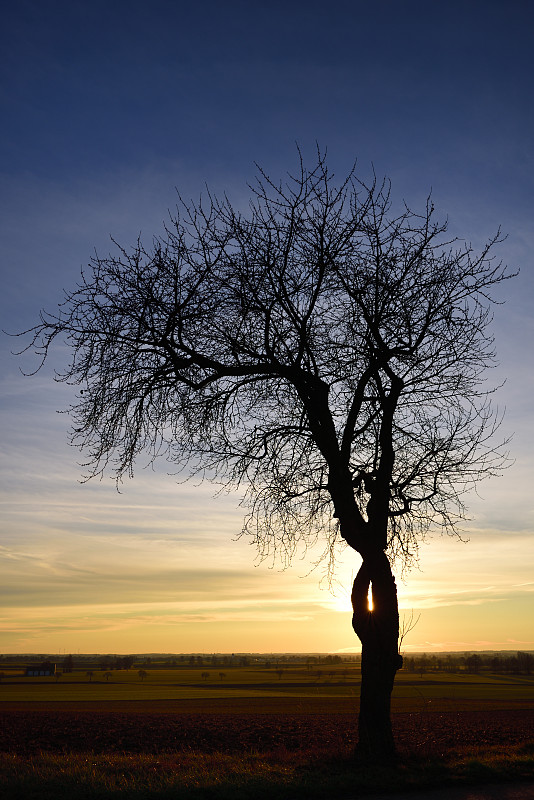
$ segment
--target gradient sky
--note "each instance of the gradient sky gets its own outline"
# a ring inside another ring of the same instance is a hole
[[[534,7],[530,0],[450,0],[446,3],[344,0],[188,2],[119,0],[19,0],[4,4],[1,38],[1,328],[13,332],[33,325],[41,307],[52,309],[96,249],[101,255],[111,250],[110,235],[128,247],[140,233],[150,242],[176,204],[175,190],[196,199],[206,183],[217,193],[226,191],[237,205],[245,203],[256,160],[276,177],[296,166],[295,141],[311,159],[316,142],[328,149],[330,165],[343,177],[356,158],[363,176],[374,168],[392,179],[394,196],[418,208],[431,188],[436,209],[450,220],[450,230],[480,246],[500,225],[509,236],[497,254],[521,275],[502,287],[494,325],[500,364],[491,378],[506,383],[496,398],[506,414],[502,435],[516,434],[509,447],[514,463],[504,476],[483,485],[473,500],[463,542],[435,536],[422,545],[420,567],[398,580],[401,612],[421,617],[405,642],[406,650],[534,649],[533,422],[534,252]],[[82,455],[67,446],[68,418],[54,413],[69,403],[69,389],[52,381],[53,366],[60,368],[67,354],[56,351],[51,363],[33,378],[24,378],[10,352],[18,343],[1,336],[0,652],[136,652],[349,651],[359,646],[350,626],[350,584],[360,560],[348,550],[339,566],[335,594],[319,586],[321,570],[310,572],[313,553],[283,572],[278,565],[258,564],[249,541],[235,539],[243,520],[238,496],[214,496],[214,486],[178,482],[164,463],[154,473],[141,467],[118,495],[111,480],[80,485]]]

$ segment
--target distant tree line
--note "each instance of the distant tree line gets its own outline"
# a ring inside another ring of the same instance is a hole
[[[534,673],[534,654],[529,652],[520,652],[514,653],[464,653],[441,655],[430,655],[424,654],[404,657],[404,671],[409,672],[423,674],[435,672],[466,672],[472,674],[477,674],[483,671],[499,674],[519,674],[530,675]]]
[[[117,670],[128,669],[132,668],[136,660],[134,656],[118,656],[108,659],[103,659],[99,661],[100,670],[105,671],[113,669]]]
[[[33,654],[25,655],[8,654],[0,656],[0,666],[22,666],[47,660],[58,665],[58,674],[76,671],[97,670],[110,675],[112,670],[128,670],[134,667],[150,666],[155,669],[202,667],[258,667],[277,670],[293,666],[304,666],[310,673],[320,668],[345,664],[359,666],[362,658],[359,654],[334,655],[330,654],[274,654],[270,656],[255,654],[181,654],[170,657],[166,655],[140,656],[92,655],[62,656],[47,654]],[[442,672],[477,674],[481,672],[500,674],[534,675],[534,652],[516,651],[494,652],[470,652],[404,655],[403,671],[420,675]]]

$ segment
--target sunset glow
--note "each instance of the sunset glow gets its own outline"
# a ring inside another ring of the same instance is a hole
[[[532,104],[531,7],[489,3],[482,20],[477,5],[444,12],[440,5],[389,9],[359,4],[242,4],[230,14],[227,4],[130,3],[126,23],[119,8],[95,4],[10,4],[4,23],[5,91],[2,116],[1,329],[16,333],[35,325],[42,307],[53,312],[65,286],[73,289],[95,248],[103,256],[113,248],[109,235],[126,247],[162,234],[178,188],[185,198],[227,193],[238,211],[247,209],[257,161],[275,181],[296,166],[295,141],[313,158],[317,142],[327,150],[335,175],[346,175],[356,158],[361,178],[389,175],[395,196],[420,210],[430,193],[441,218],[449,217],[451,236],[465,237],[478,249],[501,226],[507,237],[496,254],[520,275],[500,288],[492,327],[499,364],[489,376],[498,408],[505,412],[497,437],[509,441],[510,467],[465,496],[468,515],[457,539],[430,530],[409,570],[395,564],[401,614],[419,618],[403,644],[404,651],[534,650],[533,365],[534,322]],[[355,551],[339,546],[332,575],[322,557],[325,542],[296,554],[288,568],[277,559],[260,561],[252,541],[240,534],[245,513],[241,494],[226,493],[208,479],[190,481],[162,456],[152,467],[141,453],[134,476],[117,487],[110,476],[83,483],[85,456],[67,445],[69,416],[55,413],[73,403],[75,389],[52,379],[71,356],[59,340],[45,368],[29,378],[40,362],[34,355],[14,356],[22,341],[1,335],[0,567],[1,571],[0,651],[4,653],[115,653],[360,652],[351,624],[351,586],[361,562]]]

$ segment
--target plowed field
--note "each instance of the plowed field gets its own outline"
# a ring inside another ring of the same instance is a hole
[[[337,702],[312,702],[288,707],[284,700],[276,702],[243,700],[239,703],[213,702],[209,704],[192,702],[149,704],[123,703],[107,709],[103,704],[25,704],[3,703],[0,709],[0,750],[26,756],[40,752],[153,753],[184,751],[221,752],[225,753],[288,750],[336,750],[341,753],[354,746],[356,739],[356,712]],[[436,755],[470,746],[514,746],[534,741],[534,709],[505,709],[393,714],[394,731],[401,750]]]

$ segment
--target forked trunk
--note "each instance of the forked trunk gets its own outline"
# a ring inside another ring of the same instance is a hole
[[[391,696],[396,672],[402,665],[402,659],[398,652],[399,619],[396,586],[387,555],[382,551],[377,551],[365,559],[355,579],[352,594],[353,614],[353,627],[362,644],[362,655],[361,672],[362,676],[358,730],[359,736],[357,755],[363,758],[381,760],[393,758],[395,753],[390,711]],[[369,605],[368,594],[370,585],[372,590],[372,609]]]

